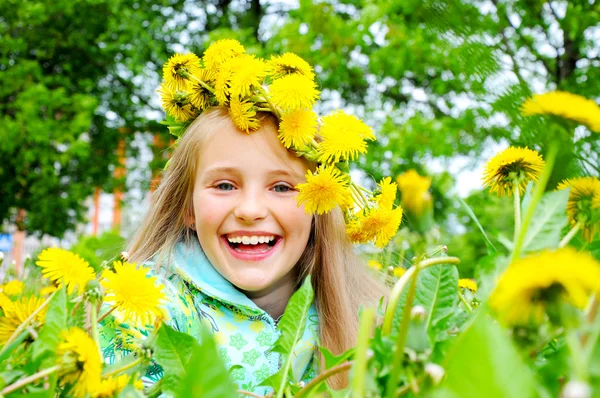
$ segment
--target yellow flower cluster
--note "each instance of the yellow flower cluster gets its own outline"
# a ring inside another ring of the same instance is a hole
[[[458,287],[462,289],[467,289],[474,293],[477,292],[477,284],[474,280],[466,278],[462,279],[459,279],[458,283]]]
[[[514,193],[515,186],[519,188],[520,193],[524,192],[528,183],[531,181],[537,182],[539,176],[545,165],[544,161],[537,151],[526,148],[514,147],[510,147],[499,153],[489,160],[485,168],[483,180],[484,186],[489,187],[491,193],[496,193],[500,196],[506,195],[510,196]]]
[[[600,134],[600,106],[594,101],[578,95],[567,92],[557,91],[536,95],[524,102],[521,109],[522,114],[526,116],[537,115],[552,115],[575,121],[587,126],[591,130]]]
[[[163,108],[168,115],[166,123],[180,131],[206,109],[212,106],[223,106],[228,108],[230,118],[237,128],[247,133],[260,128],[259,112],[271,112],[279,121],[279,139],[285,147],[304,157],[316,167],[306,175],[306,183],[298,185],[298,203],[309,213],[325,214],[338,207],[344,210],[349,234],[353,241],[365,243],[374,240],[377,246],[384,247],[395,234],[402,218],[402,208],[394,208],[396,188],[387,187],[385,202],[378,199],[370,192],[359,187],[350,180],[347,163],[355,160],[367,151],[367,142],[375,140],[373,130],[357,117],[339,110],[320,118],[312,109],[320,94],[315,81],[315,75],[311,66],[296,54],[288,53],[265,60],[247,53],[245,48],[236,40],[227,39],[214,42],[206,50],[201,58],[194,54],[176,54],[163,65],[163,83],[158,91],[161,95]]]
[[[591,243],[597,233],[600,229],[600,179],[593,177],[580,177],[578,178],[568,179],[560,183],[558,187],[559,190],[563,189],[570,188],[569,198],[567,204],[567,214],[570,222],[573,226],[578,225],[582,230],[583,238]]]
[[[499,318],[509,325],[527,324],[531,322],[539,323],[544,320],[549,307],[556,304],[558,300],[565,300],[575,307],[582,309],[587,305],[592,294],[600,292],[600,264],[588,252],[579,252],[570,247],[552,251],[544,251],[522,259],[510,265],[500,280],[495,290],[490,297],[490,305],[496,312]]]

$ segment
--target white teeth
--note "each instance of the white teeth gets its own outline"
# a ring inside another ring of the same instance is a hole
[[[228,241],[232,243],[242,243],[246,245],[255,245],[261,243],[268,243],[274,240],[275,240],[275,236],[238,236],[236,237],[232,237],[228,238]]]

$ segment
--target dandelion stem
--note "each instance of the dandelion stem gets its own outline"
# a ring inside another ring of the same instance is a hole
[[[352,188],[364,206],[365,205],[367,204],[367,201],[363,194],[360,191],[352,181],[350,184],[351,190]]]
[[[244,390],[237,390],[237,392],[238,394],[252,397],[257,398],[264,398],[263,396]]]
[[[295,395],[295,398],[301,398],[307,394],[315,387],[328,378],[336,374],[341,373],[348,370],[353,366],[354,361],[348,361],[343,363],[326,370],[322,373],[317,376],[312,380],[302,389]]]
[[[472,308],[468,302],[466,300],[463,294],[462,294],[459,289],[458,294],[460,300],[465,306],[468,311],[468,312],[472,312]]]
[[[411,266],[399,279],[394,286],[390,295],[385,312],[382,330],[383,335],[389,335],[391,332],[393,318],[400,298],[405,287],[412,277],[415,272],[416,266]],[[431,266],[439,264],[460,264],[460,259],[456,257],[439,257],[437,258],[433,258],[421,261],[419,265],[420,269],[424,269]]]
[[[582,227],[582,223],[578,221],[564,237],[560,242],[559,244],[559,248],[562,248],[566,246],[577,233],[580,229]]]
[[[117,305],[115,305],[112,307],[105,313],[99,318],[97,322],[99,323],[101,322],[117,308]]]
[[[522,223],[519,236],[513,248],[510,263],[512,263],[519,258],[527,229],[533,218],[535,210],[543,195],[552,171],[558,150],[557,144],[552,144],[546,157],[546,165],[534,190]]]
[[[195,76],[191,74],[188,75],[191,77],[197,82],[204,88],[212,94],[215,94],[215,90],[204,82]]]
[[[578,379],[583,381],[587,381],[588,376],[586,367],[586,363],[584,361],[584,353],[580,344],[579,340],[576,335],[575,331],[572,330],[567,332],[565,339],[571,355],[572,365],[575,375]]]
[[[40,371],[36,373],[25,378],[21,379],[14,383],[4,388],[0,393],[3,396],[12,392],[20,388],[52,373],[60,369],[60,365],[56,365],[49,368]]]
[[[6,342],[3,347],[0,351],[0,357],[4,352],[10,345],[21,333],[24,330],[28,327],[30,322],[45,308],[56,294],[58,290],[56,290],[34,311],[20,324]]]
[[[269,112],[273,112],[274,111],[270,108],[259,107],[255,109],[257,109],[257,111]]]
[[[89,303],[90,307],[90,316],[91,326],[90,324],[92,337],[93,338],[101,355],[102,355],[102,352],[100,347],[100,343],[98,331],[98,309],[96,303],[91,302],[93,303]]]
[[[281,119],[281,117],[280,113],[278,109],[271,101],[268,95],[262,86],[258,86],[259,90],[264,97],[265,100],[268,104],[272,111],[278,119]]]
[[[513,182],[514,206],[514,216],[515,220],[514,233],[514,238],[513,242],[515,246],[519,238],[521,225],[521,214],[520,191],[519,182],[515,179]]]
[[[355,354],[355,362],[353,370],[352,386],[351,389],[353,397],[361,398],[366,395],[364,393],[365,381],[365,375],[367,368],[368,355],[367,354],[372,327],[375,316],[375,311],[371,308],[366,308],[361,313],[359,330]]]
[[[105,378],[112,376],[119,373],[124,372],[136,366],[142,362],[144,358],[140,357],[134,361],[120,368],[113,370],[102,375]]]

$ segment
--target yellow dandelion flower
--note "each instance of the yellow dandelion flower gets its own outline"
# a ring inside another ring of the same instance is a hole
[[[224,106],[228,104],[230,93],[230,85],[232,74],[233,62],[224,62],[219,69],[216,76],[215,81],[215,95],[220,105]]]
[[[275,105],[281,108],[285,111],[301,108],[312,108],[314,102],[318,99],[319,93],[313,80],[305,76],[294,74],[290,74],[274,81],[270,84],[269,89],[271,100]]]
[[[477,291],[477,284],[474,280],[466,278],[462,279],[459,279],[458,283],[458,287],[460,288],[467,289],[474,293]]]
[[[300,149],[302,148],[313,140],[317,131],[318,121],[318,116],[314,111],[305,109],[296,109],[284,114],[283,115],[279,127],[279,138],[286,148],[295,149]]]
[[[570,222],[573,226],[579,222],[582,224],[582,237],[591,243],[600,228],[600,180],[594,177],[578,177],[580,178],[567,179],[559,184],[558,189],[571,188],[567,204],[567,214]]]
[[[264,60],[257,58],[253,55],[241,55],[232,62],[232,74],[230,84],[230,91],[232,96],[247,97],[253,94],[253,89],[256,89],[261,86],[267,73],[267,65]]]
[[[125,387],[129,382],[131,376],[123,374],[115,377],[111,376],[107,378],[102,379],[99,386],[97,390],[91,394],[92,397],[97,398],[111,398],[117,396]]]
[[[369,260],[368,262],[368,266],[373,269],[376,270],[380,270],[383,268],[382,264],[375,260]]]
[[[143,383],[141,379],[138,379],[134,381],[133,385],[136,390],[141,391],[145,388],[144,387]]]
[[[429,191],[431,184],[431,177],[420,176],[415,170],[412,169],[397,176],[396,179],[399,188],[401,192],[401,199],[402,207],[407,211],[418,216],[422,214],[426,208],[431,206],[432,197]]]
[[[45,300],[33,296],[28,297],[24,297],[16,301],[9,304],[7,303],[3,306],[4,316],[0,318],[0,345],[4,345],[22,323],[41,306]],[[38,312],[30,325],[35,329],[44,324],[47,307]]]
[[[58,374],[61,378],[61,384],[68,384],[72,385],[69,396],[85,398],[87,395],[94,396],[100,385],[100,381],[102,366],[99,349],[93,339],[86,332],[75,327],[65,331],[61,335],[61,341],[57,346],[58,364],[62,366]]]
[[[181,54],[178,53],[171,57],[163,66],[163,81],[175,91],[186,87],[191,75],[195,75],[199,74],[201,69],[200,60],[194,53]]]
[[[5,313],[13,308],[14,304],[12,300],[5,294],[4,293],[0,293],[0,307],[4,313]]]
[[[544,321],[544,316],[557,300],[565,300],[577,308],[583,309],[587,304],[592,294],[600,291],[600,263],[587,252],[579,252],[569,246],[555,251],[547,250],[519,260],[511,264],[500,280],[495,290],[490,297],[490,305],[504,322],[509,325],[526,324],[532,321],[538,323]]]
[[[513,195],[514,179],[518,180],[520,192],[524,192],[525,189],[530,180],[537,182],[540,172],[545,168],[545,163],[537,151],[526,148],[514,147],[510,147],[494,156],[487,164],[484,172],[483,181],[484,186],[489,187],[491,193],[496,193],[500,196],[508,195],[509,196]]]
[[[40,296],[46,296],[51,294],[58,289],[54,286],[45,286],[47,287],[43,287],[40,291]]]
[[[188,121],[194,118],[197,113],[190,101],[191,94],[189,90],[189,84],[177,90],[163,83],[157,92],[161,94],[162,107],[167,113],[174,117],[177,121],[182,122]]]
[[[557,91],[535,95],[524,102],[522,106],[521,111],[524,116],[539,115],[553,115],[568,119],[587,126],[593,131],[600,132],[600,106],[594,101],[578,95],[567,92]]]
[[[226,39],[213,42],[204,53],[203,60],[206,67],[211,70],[217,70],[225,61],[238,56],[246,52],[245,48],[236,40],[232,39]]]
[[[299,191],[297,199],[299,205],[304,203],[305,211],[309,214],[313,213],[322,214],[327,213],[337,206],[348,207],[352,202],[352,200],[348,185],[348,178],[334,166],[327,166],[323,165],[318,168],[314,174],[309,170],[306,175],[306,183],[298,184],[296,187]]]
[[[379,248],[384,248],[396,234],[400,225],[402,218],[402,208],[398,207],[394,209],[389,209],[376,207],[367,210],[365,216],[361,219],[360,228],[362,230],[363,238],[367,241],[375,240],[375,245]]]
[[[247,133],[255,130],[260,127],[260,122],[256,118],[256,110],[253,103],[249,101],[242,101],[237,97],[232,97],[230,103],[229,114],[233,122],[237,128]]]
[[[13,280],[11,281],[6,283],[1,286],[0,285],[0,290],[5,294],[9,296],[17,296],[22,294],[24,286],[24,282],[17,280]]]
[[[404,267],[402,267],[398,266],[400,267],[395,267],[393,271],[394,276],[398,278],[402,277],[405,274],[406,270]]]
[[[396,183],[392,182],[390,177],[386,177],[378,184],[380,190],[375,196],[374,198],[379,208],[392,209],[396,196],[397,191],[397,187]]]
[[[371,128],[355,116],[347,114],[340,110],[322,118],[322,124],[319,133],[322,137],[322,141],[319,145],[319,151],[321,158],[324,162],[338,162],[341,160],[353,160],[357,157],[359,153],[365,153],[367,149],[367,145],[365,140],[376,140]]]
[[[156,317],[163,316],[162,304],[166,299],[163,291],[164,287],[162,284],[156,284],[156,277],[147,277],[149,269],[131,264],[127,262],[116,261],[114,264],[114,272],[110,270],[103,271],[101,283],[106,292],[105,301],[108,305],[117,306],[116,311],[122,315],[126,323],[132,326],[146,327],[148,325],[152,325]]]
[[[188,87],[190,91],[189,102],[196,108],[200,110],[204,110],[211,106],[211,101],[212,93],[208,90],[200,83],[194,79],[192,79]],[[211,73],[206,69],[201,69],[200,74],[196,77],[210,87],[212,83],[211,81],[212,77]]]
[[[64,249],[54,248],[47,248],[39,256],[36,264],[41,267],[43,276],[51,280],[60,287],[66,284],[68,294],[71,294],[77,286],[77,294],[82,294],[88,281],[95,278],[95,274],[89,263],[85,261],[77,255]]]
[[[305,76],[314,81],[314,75],[312,67],[307,62],[297,55],[291,52],[287,52],[279,56],[273,56],[269,61],[269,72],[273,79],[276,79],[291,74],[297,74]]]

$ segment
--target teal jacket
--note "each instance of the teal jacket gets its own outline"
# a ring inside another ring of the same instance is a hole
[[[175,248],[168,265],[160,268],[157,275],[160,282],[164,284],[168,300],[167,307],[170,325],[175,329],[199,338],[201,328],[209,324],[218,347],[221,358],[228,369],[236,365],[241,365],[230,372],[231,378],[238,384],[239,388],[265,396],[271,389],[258,387],[263,380],[277,372],[281,365],[282,359],[280,354],[272,352],[272,348],[280,333],[273,318],[237,289],[216,271],[203,252],[198,242],[187,245],[180,241]],[[302,337],[294,349],[292,370],[294,382],[307,381],[313,378],[316,366],[315,352],[318,338],[318,316],[313,304],[310,309],[307,323]],[[105,362],[114,363],[122,353],[119,351],[128,351],[132,334],[138,333],[124,325],[106,325],[100,330]],[[162,378],[162,369],[157,365],[152,365],[145,377],[145,384],[152,383]],[[144,264],[151,267],[153,263]]]

